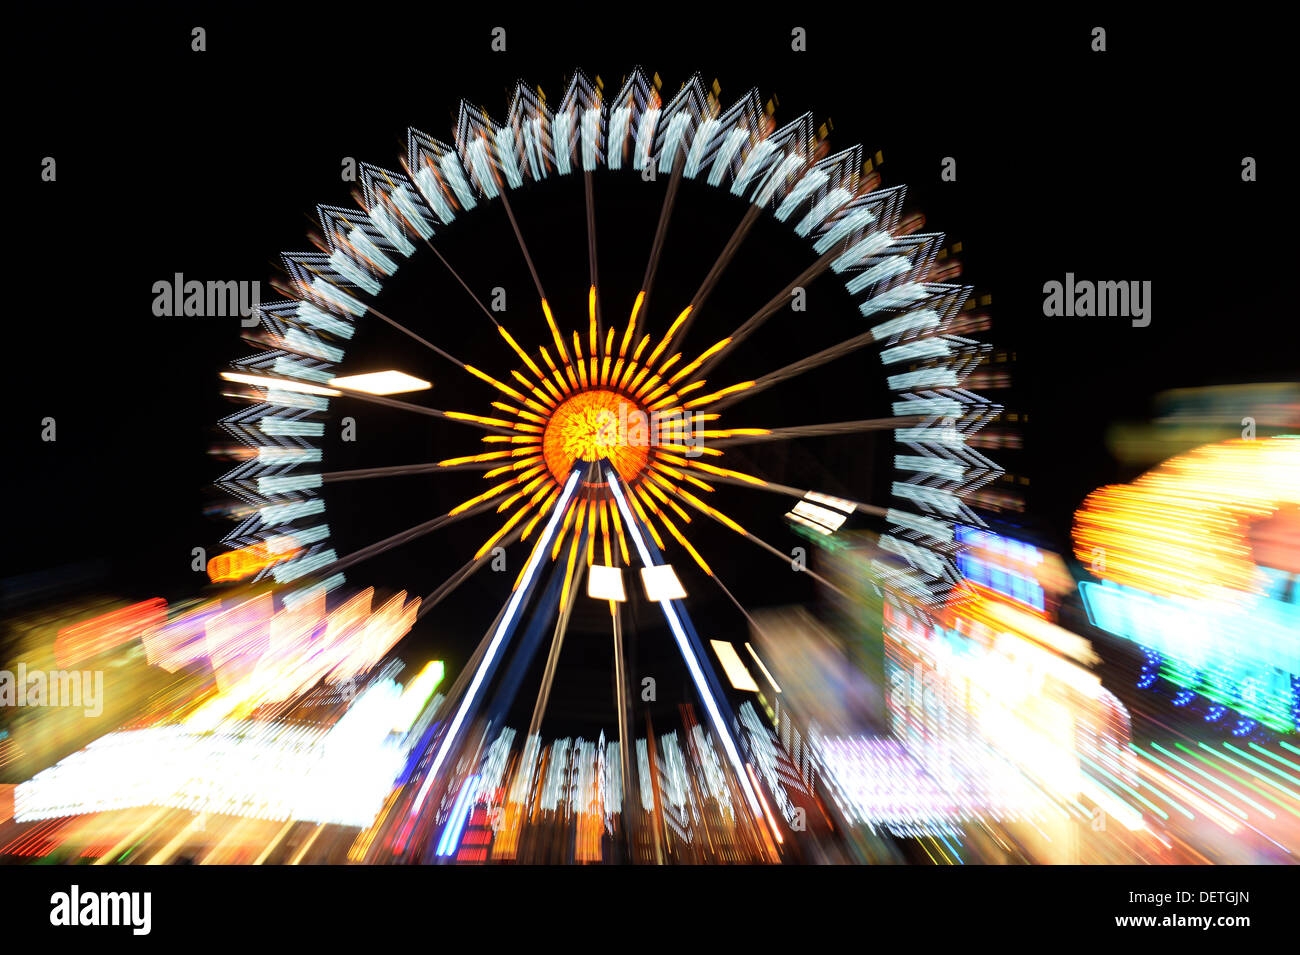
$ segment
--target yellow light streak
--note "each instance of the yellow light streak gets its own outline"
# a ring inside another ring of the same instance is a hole
[[[670,343],[675,333],[692,311],[692,307],[688,305],[678,316],[674,321],[658,345],[647,360],[647,365],[653,365],[655,361]]]
[[[552,334],[557,353],[563,362],[567,363],[569,360],[565,346],[554,319],[551,309],[547,300],[543,297],[541,304],[546,320]]]
[[[683,407],[688,409],[705,405],[731,394],[746,390],[754,385],[755,381],[751,380],[726,387],[716,392],[686,402]]]
[[[693,361],[679,370],[670,380],[670,384],[674,384],[698,368],[710,357],[715,354],[731,342],[731,338],[726,338],[711,346],[702,353]]]

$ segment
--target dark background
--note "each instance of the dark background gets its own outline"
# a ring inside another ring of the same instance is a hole
[[[649,6],[468,18],[437,8],[301,7],[284,14],[228,6],[42,11],[13,26],[9,45],[38,69],[16,87],[9,158],[15,189],[7,286],[4,577],[76,565],[100,566],[108,589],[135,597],[192,595],[206,580],[189,569],[193,546],[215,551],[230,522],[210,515],[214,479],[230,466],[208,452],[226,441],[214,424],[239,407],[221,397],[217,373],[246,352],[236,320],[153,317],[151,284],[165,278],[270,280],[283,250],[306,249],[316,204],[354,205],[338,173],[344,156],[396,169],[409,124],[448,142],[461,96],[502,118],[517,78],[559,98],[573,68],[601,76],[612,93],[635,65],[663,77],[665,99],[696,71],[730,103],[752,86],[778,101],[778,124],[809,109],[832,126],[830,145],[883,151],[883,185],[908,184],[908,207],[963,246],[964,281],[991,298],[992,332],[974,336],[1014,355],[1012,389],[987,394],[1028,419],[1024,450],[990,456],[1029,481],[1024,532],[1067,552],[1070,515],[1090,489],[1133,476],[1108,455],[1103,432],[1115,420],[1148,418],[1153,395],[1170,387],[1295,379],[1299,367],[1284,225],[1294,207],[1283,152],[1282,62],[1266,29],[1103,14],[999,19],[916,8],[894,20],[871,8],[830,18],[792,12],[779,22],[739,7],[731,16]],[[504,375],[508,356],[485,319],[425,249],[386,286],[378,306],[464,360]],[[562,328],[585,328],[587,273],[581,179],[570,177],[512,199]],[[726,424],[779,426],[885,416],[888,402],[874,348],[727,411]],[[345,484],[329,489],[327,513],[341,554],[433,516],[479,491],[478,474]],[[596,175],[604,319],[622,326],[646,261],[662,186]],[[507,327],[547,344],[531,281],[498,202],[459,219],[439,245],[482,297],[497,284],[508,292]],[[661,330],[688,299],[744,210],[739,200],[684,184],[648,317]],[[885,504],[888,444],[865,437],[807,442],[735,456],[772,479]],[[686,350],[697,354],[782,288],[812,256],[785,228],[763,221],[692,330]],[[326,469],[418,462],[473,452],[476,432],[392,411],[335,405],[331,413],[357,417],[359,444],[326,443]],[[808,320],[776,319],[714,374],[720,384],[764,372],[863,329],[841,286],[826,278],[810,289]],[[390,331],[367,321],[348,352],[347,370],[399,367],[436,383],[415,401],[487,414],[490,390]],[[689,535],[742,602],[754,608],[811,600],[808,580],[698,518]],[[483,517],[354,569],[348,578],[424,596],[497,526]],[[1122,319],[1044,319],[1041,286],[1069,271],[1081,278],[1153,282],[1153,324],[1141,329]],[[505,575],[479,575],[418,627],[415,638],[457,666],[488,625],[518,566]],[[743,621],[682,557],[676,557],[702,638],[743,636]],[[800,543],[781,527],[782,497],[722,487],[723,509],[780,548]],[[561,678],[580,681],[608,671],[606,624],[597,616],[577,623]],[[600,715],[607,701],[557,688],[556,697],[581,700],[573,719]],[[808,53],[790,51],[791,27],[808,28]],[[508,53],[490,52],[491,27],[507,28]],[[57,158],[58,182],[40,182],[41,157]],[[1108,28],[1108,52],[1090,52],[1090,30]],[[1257,158],[1259,182],[1241,182],[1241,158]],[[190,52],[191,27],[206,27],[207,52]],[[42,417],[57,418],[58,442],[40,441]],[[957,158],[957,182],[939,181],[944,156]],[[642,614],[647,648],[664,635]]]

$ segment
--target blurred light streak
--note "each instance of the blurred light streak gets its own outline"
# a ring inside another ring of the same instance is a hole
[[[746,641],[745,646],[750,655],[771,686],[775,693],[781,693],[781,689],[750,643]]]
[[[758,692],[759,688],[746,668],[731,643],[714,639],[709,641],[722,666],[724,672],[734,688],[738,690],[750,692]]]
[[[167,602],[161,598],[154,598],[62,628],[56,636],[54,647],[55,659],[59,667],[69,667],[131,641],[166,622]]]
[[[479,782],[479,776],[473,776],[463,784],[452,809],[442,833],[435,853],[441,857],[451,856],[455,851],[475,796]]]
[[[1284,505],[1300,505],[1300,437],[1231,441],[1199,448],[1165,462],[1128,485],[1108,486],[1090,494],[1075,516],[1075,556],[1097,568],[1098,575],[1116,583],[1172,598],[1213,599],[1260,592],[1246,529],[1249,522],[1269,516]]]
[[[343,716],[329,729],[244,720],[226,721],[211,729],[180,724],[114,732],[103,737],[16,787],[15,818],[24,821],[153,805],[204,813],[220,813],[264,819],[296,819],[365,827],[375,818],[405,760],[402,740],[391,731],[404,707],[400,685],[386,679],[374,682],[354,699]]]
[[[1148,660],[1138,688],[1152,688],[1158,676],[1181,688],[1174,705],[1187,706],[1202,697],[1208,702],[1206,721],[1219,721],[1230,707],[1238,716],[1234,736],[1251,734],[1257,722],[1273,730],[1292,733],[1300,722],[1300,608],[1294,570],[1300,563],[1300,437],[1279,437],[1225,442],[1194,449],[1161,464],[1128,485],[1103,488],[1087,498],[1075,517],[1075,549],[1102,581],[1082,581],[1079,587],[1091,624],[1141,645]]]
[[[273,552],[266,543],[259,543],[215,556],[208,561],[207,568],[209,579],[213,582],[225,582],[237,580],[254,575],[274,563],[290,559],[299,553],[298,549],[294,548],[281,552]]]
[[[539,540],[531,555],[522,575],[523,584],[514,589],[482,659],[456,713],[442,739],[412,812],[417,812],[445,760],[491,666],[507,632],[512,629],[522,600],[531,589],[533,577],[540,563],[540,559],[552,540],[558,523],[573,496],[582,472],[581,466],[577,466],[569,476]]]
[[[697,691],[708,712],[715,731],[722,743],[754,816],[761,817],[761,809],[754,790],[750,784],[728,726],[724,720],[697,659],[682,628],[675,605],[669,600],[664,600],[659,604],[669,624]],[[638,524],[629,507],[617,474],[611,465],[605,464],[604,473],[645,568],[656,566],[649,553]]]
[[[395,370],[387,370],[379,372],[337,377],[331,379],[330,384],[335,388],[377,395],[387,395],[432,389],[432,383]],[[333,394],[340,393],[334,390]]]

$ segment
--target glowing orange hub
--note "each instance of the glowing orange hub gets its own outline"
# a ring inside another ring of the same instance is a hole
[[[703,446],[702,439],[772,434],[766,429],[698,429],[698,424],[719,419],[717,412],[686,413],[753,386],[755,381],[740,382],[685,402],[684,397],[706,386],[698,373],[732,342],[724,338],[690,362],[680,350],[659,362],[693,310],[687,306],[643,363],[641,357],[653,338],[637,324],[647,293],[640,291],[619,344],[613,323],[602,335],[598,318],[598,290],[589,288],[587,350],[579,333],[573,332],[571,353],[547,300],[540,302],[555,349],[539,348],[541,365],[503,327],[497,329],[532,377],[517,368],[510,371],[521,390],[468,365],[465,369],[515,402],[493,401],[491,406],[509,417],[487,417],[456,411],[442,412],[447,418],[485,425],[492,433],[481,438],[493,450],[438,462],[442,468],[487,463],[484,478],[498,483],[447,512],[453,517],[485,503],[495,504],[497,513],[514,512],[474,555],[481,558],[516,527],[525,542],[551,510],[575,467],[608,460],[627,489],[627,500],[658,547],[666,546],[660,528],[683,546],[708,575],[713,573],[674,522],[691,523],[679,500],[745,536],[748,531],[679,485],[686,482],[707,493],[714,489],[692,470],[766,487],[762,479],[695,460],[697,454],[722,456],[722,449]],[[563,608],[584,534],[588,566],[595,562],[597,526],[607,566],[611,561],[615,535],[624,564],[630,561],[621,512],[609,498],[604,479],[592,475],[580,498],[570,501],[550,549],[550,560],[558,560],[568,541],[566,581],[560,600]],[[265,555],[231,557],[231,572]]]
[[[638,429],[637,422],[642,410],[626,396],[617,392],[603,389],[580,392],[567,399],[556,408],[546,425],[543,436],[543,451],[547,466],[558,482],[564,483],[576,462],[608,459],[625,482],[632,482],[647,465],[648,453],[644,428]]]

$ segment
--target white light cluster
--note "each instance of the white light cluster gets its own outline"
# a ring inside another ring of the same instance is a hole
[[[297,820],[361,827],[372,824],[407,757],[391,727],[402,708],[401,687],[388,679],[370,685],[333,727],[322,729],[254,721],[228,722],[208,732],[183,724],[111,733],[15,787],[15,819],[20,822],[89,813],[153,806],[270,820]]]
[[[817,755],[841,810],[855,823],[903,832],[948,831],[956,824],[977,819],[1009,820],[1022,818],[1041,809],[1043,803],[1028,780],[990,750],[957,752],[943,744],[923,745],[918,756],[897,740],[862,737],[823,737],[814,741]],[[942,748],[943,752],[923,751]]]

